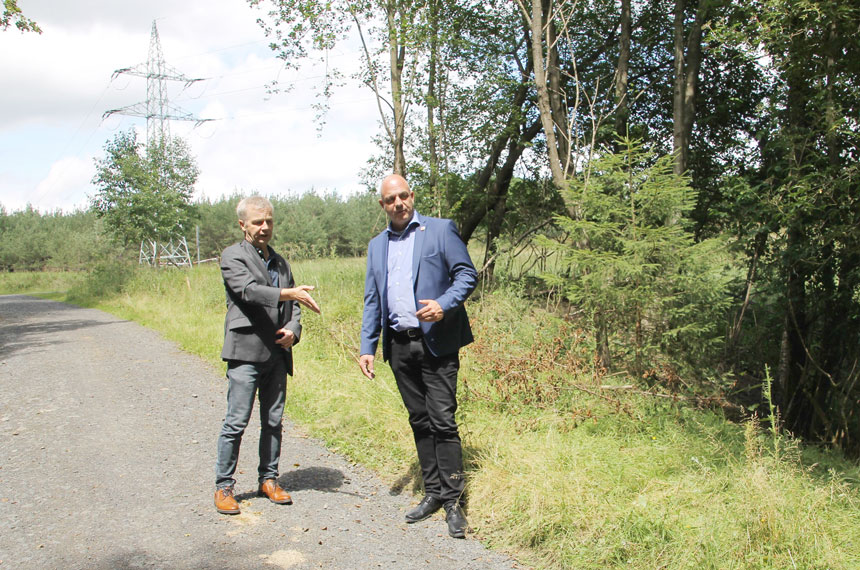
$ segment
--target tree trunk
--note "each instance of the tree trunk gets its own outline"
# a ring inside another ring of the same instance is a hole
[[[615,121],[615,131],[618,137],[623,138],[628,137],[628,123],[629,111],[628,88],[630,48],[632,29],[631,0],[621,0],[620,29],[619,56],[616,74],[615,93],[616,110]]]
[[[393,173],[406,177],[406,169],[404,149],[405,123],[405,115],[402,88],[402,72],[406,53],[405,46],[400,44],[399,40],[397,16],[397,3],[390,0],[386,5],[389,42],[389,52],[392,98],[392,104],[394,116],[394,156]]]
[[[546,139],[549,162],[553,183],[560,192],[566,188],[566,179],[558,149],[558,144],[547,82],[547,73],[544,67],[544,36],[543,32],[545,23],[541,0],[532,0],[530,21],[531,33],[531,51],[537,95],[537,103],[544,132]],[[551,19],[549,14],[545,20]]]
[[[513,177],[514,168],[525,149],[541,130],[541,122],[536,122],[522,131],[517,137],[503,136],[497,140],[490,159],[479,177],[479,181],[475,186],[475,192],[486,191],[486,199],[482,208],[475,208],[469,216],[461,223],[460,228],[461,237],[467,243],[482,220],[491,212],[495,212],[500,201],[506,200],[507,192]],[[509,146],[509,151],[505,162],[497,173],[495,169],[505,145]]]
[[[699,0],[699,5],[687,39],[686,74],[684,85],[683,115],[684,170],[688,161],[691,136],[696,114],[696,99],[698,87],[698,81],[702,59],[701,47],[702,39],[702,26],[707,17],[710,4],[709,0]]]
[[[787,428],[798,436],[807,437],[811,434],[810,430],[814,415],[811,405],[812,390],[806,384],[811,378],[807,372],[808,364],[805,346],[808,330],[806,308],[806,299],[804,287],[805,276],[799,273],[796,267],[789,272],[787,286],[785,320],[787,345],[784,354],[785,362],[782,368],[785,374],[782,389],[784,418]],[[803,235],[798,226],[788,229],[789,249],[798,244]]]
[[[674,51],[673,106],[673,132],[674,174],[679,175],[684,173],[686,166],[683,135],[684,114],[684,102],[683,97],[686,92],[684,66],[684,30],[685,0],[675,0],[674,7]]]
[[[607,371],[612,371],[612,362],[609,344],[609,337],[608,328],[604,311],[598,310],[594,316],[595,335],[597,360],[600,367]]]
[[[548,91],[550,106],[558,147],[560,166],[565,178],[570,176],[572,170],[570,132],[567,111],[566,97],[562,89],[561,69],[559,61],[558,42],[558,36],[555,24],[551,17],[551,8],[553,0],[545,0],[544,7],[544,12],[547,16],[546,32],[547,54],[547,67],[546,72],[549,84]]]
[[[430,192],[434,199],[437,218],[442,216],[441,198],[438,180],[439,164],[437,149],[437,130],[435,124],[435,113],[438,106],[438,99],[436,91],[436,82],[438,55],[438,18],[439,0],[429,0],[430,39],[428,68],[428,81],[426,103],[427,111],[429,179]]]
[[[841,248],[832,241],[825,243],[823,254],[822,285],[826,292],[821,298],[830,301],[823,307],[824,317],[820,355],[823,371],[829,375],[828,382],[819,382],[816,397],[817,405],[839,417],[830,423],[826,435],[833,443],[849,446],[844,410],[853,408],[850,391],[846,390],[850,366],[846,366],[855,352],[851,339],[856,338],[856,330],[845,317],[852,309],[852,298],[857,283],[854,274],[858,261],[856,241],[849,237],[842,243],[849,242]],[[829,22],[825,44],[825,136],[827,160],[829,169],[828,178],[840,177],[840,158],[842,150],[838,135],[838,121],[834,94],[836,61],[839,56],[840,40],[835,18]],[[845,219],[844,210],[846,204],[851,204],[854,198],[846,193],[842,184],[832,183],[832,196],[827,207],[827,218],[833,220]]]
[[[673,171],[677,176],[686,173],[689,154],[690,140],[695,119],[695,104],[698,80],[701,64],[702,25],[708,14],[709,0],[699,0],[699,5],[688,35],[685,41],[685,16],[686,4],[685,0],[675,0],[674,29],[674,70],[673,93],[673,150],[675,158]]]
[[[508,146],[508,152],[505,162],[499,170],[495,177],[490,194],[493,198],[493,202],[488,209],[487,242],[484,264],[484,276],[488,279],[492,279],[495,264],[496,240],[501,234],[502,227],[507,209],[507,197],[513,177],[515,168],[526,147],[540,131],[539,123],[535,123],[531,127],[526,129],[517,138],[512,138]]]
[[[745,296],[738,316],[730,331],[727,346],[728,352],[733,353],[737,345],[745,315],[751,300],[753,285],[755,281],[758,261],[763,252],[767,242],[767,232],[761,231],[756,237],[754,242],[753,255],[749,265],[745,285]]]
[[[484,193],[485,198],[481,204],[473,208],[460,225],[460,233],[463,240],[467,243],[471,239],[472,235],[486,215],[487,212],[493,199],[489,194],[489,187],[490,181],[503,151],[510,139],[510,135],[504,134],[498,137],[493,143],[485,166],[479,174],[472,190],[476,193]]]
[[[490,151],[485,165],[478,175],[473,188],[475,193],[486,192],[486,199],[483,204],[484,207],[475,207],[460,225],[461,236],[467,244],[473,233],[495,201],[490,195],[490,182],[497,166],[502,153],[511,140],[512,136],[520,130],[527,114],[521,109],[528,95],[528,87],[524,81],[517,90],[511,105],[511,111],[504,131],[493,142],[490,146]],[[529,141],[537,135],[533,135]]]
[[[808,374],[809,364],[806,349],[808,340],[807,303],[805,287],[809,275],[803,247],[805,243],[805,214],[796,208],[786,227],[785,277],[786,281],[785,308],[786,345],[784,353],[785,362],[781,367],[784,372],[782,391],[783,400],[782,407],[787,428],[797,435],[804,437],[810,436],[814,413],[811,396],[814,392],[815,374]],[[786,73],[787,94],[786,99],[786,132],[790,146],[785,158],[788,175],[784,182],[788,195],[803,176],[802,169],[808,118],[804,110],[805,104],[809,99],[809,89],[807,75],[800,61],[792,61]],[[801,58],[804,52],[802,43],[797,34],[790,42],[789,59]],[[801,30],[801,24],[797,22],[790,29]]]

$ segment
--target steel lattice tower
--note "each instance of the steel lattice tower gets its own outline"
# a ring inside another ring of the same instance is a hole
[[[202,79],[190,79],[165,63],[156,24],[153,19],[148,57],[146,63],[116,70],[112,76],[112,80],[121,74],[145,78],[147,82],[146,101],[128,106],[107,111],[103,114],[103,118],[116,114],[141,117],[145,117],[147,122],[147,145],[160,141],[169,135],[169,120],[193,121],[198,124],[210,119],[199,119],[168,103],[167,81],[181,81],[185,83],[185,88]]]

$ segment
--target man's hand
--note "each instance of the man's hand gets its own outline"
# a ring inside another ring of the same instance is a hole
[[[441,321],[444,316],[444,312],[437,301],[431,299],[427,300],[418,300],[419,304],[426,305],[416,312],[416,317],[423,322],[436,322]]]
[[[372,379],[375,377],[374,368],[374,355],[366,354],[359,356],[359,364],[361,371],[368,379]]]
[[[314,289],[314,286],[305,285],[301,285],[293,288],[287,288],[281,289],[280,297],[280,301],[286,301],[290,300],[295,301],[309,308],[315,312],[320,314],[320,309],[318,305],[308,292]]]
[[[283,328],[276,332],[276,344],[280,345],[282,348],[287,349],[293,345],[295,341],[295,335],[293,331]]]

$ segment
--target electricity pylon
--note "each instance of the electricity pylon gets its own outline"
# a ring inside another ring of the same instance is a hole
[[[185,88],[203,79],[190,79],[165,63],[155,20],[153,20],[148,57],[146,63],[116,70],[112,76],[112,80],[121,74],[147,78],[147,101],[120,108],[106,111],[102,118],[115,114],[142,117],[147,119],[147,144],[162,140],[169,136],[169,120],[193,121],[198,125],[211,119],[199,119],[170,104],[168,100],[167,81],[181,81],[185,83]]]

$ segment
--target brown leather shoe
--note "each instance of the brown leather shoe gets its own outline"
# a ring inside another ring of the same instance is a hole
[[[289,494],[279,487],[275,479],[266,479],[260,486],[258,492],[258,496],[266,496],[273,502],[279,504],[292,504],[292,500]]]
[[[239,506],[233,495],[234,492],[233,487],[224,487],[216,490],[214,498],[215,505],[218,512],[224,514],[239,514],[240,512]]]

